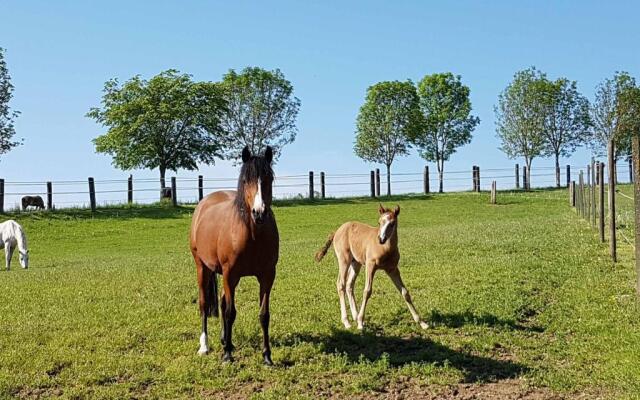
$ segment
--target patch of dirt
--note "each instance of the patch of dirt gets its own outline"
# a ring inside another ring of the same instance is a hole
[[[447,386],[441,386],[433,385],[423,386],[410,381],[392,386],[385,393],[371,393],[355,396],[351,398],[366,400],[375,399],[406,400],[410,399],[443,400],[453,399],[460,400],[480,400],[484,399],[493,400],[560,400],[570,399],[575,400],[598,399],[606,399],[606,395],[591,393],[557,393],[545,388],[531,388],[519,379],[506,379],[498,382],[475,384],[464,383]]]

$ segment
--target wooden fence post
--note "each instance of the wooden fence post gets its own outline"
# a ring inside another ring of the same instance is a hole
[[[199,175],[198,178],[198,201],[200,201],[202,200],[204,196],[203,179],[203,175]]]
[[[519,169],[519,165],[517,162],[515,165],[515,185],[516,189],[519,189],[520,187],[520,182]]]
[[[47,208],[48,210],[52,210],[53,208],[52,189],[52,182],[48,181],[46,184],[47,190]]]
[[[476,191],[479,192],[481,191],[481,178],[480,167],[478,166],[476,166]]]
[[[89,176],[88,180],[89,189],[90,205],[91,211],[94,212],[96,211],[96,205],[95,186],[94,178]]]
[[[583,191],[583,174],[581,170],[578,175],[577,201],[578,207],[577,207],[579,216],[583,216],[583,195],[582,197]]]
[[[566,176],[567,188],[570,184],[571,180],[571,175],[570,166],[568,163],[566,166]]]
[[[587,205],[586,213],[587,219],[590,223],[591,219],[591,166],[587,164],[586,187],[586,207]]]
[[[0,179],[0,213],[4,213],[4,194],[5,190],[4,189],[5,183],[4,179]]]
[[[375,198],[376,196],[376,175],[375,171],[371,170],[371,176],[370,180],[371,188],[371,198]]]
[[[575,181],[573,181],[570,183],[569,190],[569,202],[571,207],[576,207],[576,200],[575,185]]]
[[[614,264],[617,260],[616,225],[615,202],[616,172],[615,174],[614,141],[609,139],[608,148],[609,179],[608,186],[608,194],[610,238],[610,255]]]
[[[635,257],[637,280],[636,289],[637,295],[640,295],[640,179],[636,179],[640,174],[640,138],[637,134],[632,136],[632,161],[633,173],[632,177],[635,177],[634,184],[634,204],[635,208],[634,212],[635,218]]]
[[[527,167],[525,166],[524,165],[522,169],[523,173],[523,188],[525,191],[528,190],[528,186],[527,171]]]
[[[591,206],[591,222],[593,227],[595,228],[596,222],[596,191],[595,170],[596,166],[594,158],[592,158],[591,165],[591,190],[590,192],[591,196],[590,200]]]
[[[128,179],[127,200],[128,204],[132,204],[133,202],[133,178],[131,173]]]
[[[605,210],[604,201],[604,168],[605,164],[601,162],[599,165],[599,224],[599,228],[600,240],[603,244],[605,241],[605,224],[604,220],[605,216],[604,208]]]
[[[376,178],[376,188],[375,192],[376,197],[380,197],[380,172],[379,168],[376,168],[375,172]]]
[[[629,181],[630,183],[634,183],[634,182],[633,163],[632,158],[631,156],[628,160],[629,168]]]
[[[320,175],[321,193],[321,199],[325,199],[325,173],[321,171]]]
[[[424,192],[425,194],[429,194],[430,190],[429,173],[429,168],[427,164],[424,169],[423,180]]]
[[[496,192],[496,181],[494,180],[491,185],[491,204],[495,204],[497,203]]]
[[[472,165],[472,192],[475,192],[476,176],[476,174],[475,165]]]
[[[313,171],[309,171],[309,199],[313,200],[314,198],[314,176]]]
[[[174,207],[177,206],[177,190],[176,177],[174,176],[172,177],[171,178],[171,196],[172,204]]]
[[[370,196],[373,198],[377,197],[376,196],[376,188],[375,177],[375,173],[372,169],[370,172]]]

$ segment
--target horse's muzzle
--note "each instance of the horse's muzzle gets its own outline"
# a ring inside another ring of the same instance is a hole
[[[259,212],[252,210],[252,215],[254,220],[256,224],[260,224],[264,223],[264,218],[265,220],[264,213],[265,212]]]

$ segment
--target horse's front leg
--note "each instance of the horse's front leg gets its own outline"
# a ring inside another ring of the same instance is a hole
[[[375,273],[375,264],[368,262],[366,264],[366,277],[364,289],[363,294],[362,304],[357,317],[357,328],[361,331],[364,327],[364,317],[367,303],[372,293],[372,284]]]
[[[427,323],[421,319],[413,304],[412,299],[401,278],[401,276],[398,268],[396,267],[395,269],[387,273],[405,301],[412,317],[416,323],[418,323],[422,329],[428,329],[429,327],[428,323]]]
[[[273,362],[271,358],[271,351],[269,335],[270,311],[270,306],[269,302],[271,289],[274,281],[274,276],[264,277],[259,278],[260,290],[260,313],[259,318],[263,333],[263,358],[265,365],[272,366]]]
[[[6,266],[6,271],[10,270],[10,265],[13,252],[14,248],[12,247],[10,242],[5,242],[4,245],[5,250]]]
[[[223,283],[224,295],[223,299],[224,303],[223,310],[223,348],[224,352],[223,357],[223,361],[229,362],[233,361],[232,352],[234,348],[232,341],[232,327],[236,317],[235,298],[235,289],[238,283],[239,279],[231,276],[228,274],[223,274]]]

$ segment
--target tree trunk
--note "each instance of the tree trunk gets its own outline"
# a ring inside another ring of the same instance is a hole
[[[387,169],[387,196],[391,196],[391,181],[390,164],[388,164],[386,165]]]
[[[162,200],[163,196],[163,192],[166,187],[165,180],[166,167],[162,166],[160,166],[160,183],[161,187],[160,194],[160,200]]]
[[[531,189],[531,171],[532,159],[528,159],[526,160],[525,160],[527,167],[526,175],[527,177],[527,187],[524,189],[529,190]]]
[[[555,165],[556,183],[556,187],[559,188],[560,186],[560,169],[559,158],[559,154],[556,153],[555,156]]]
[[[442,162],[442,166],[439,161],[437,163],[438,167],[439,181],[439,193],[443,193],[443,176],[444,162]]]

